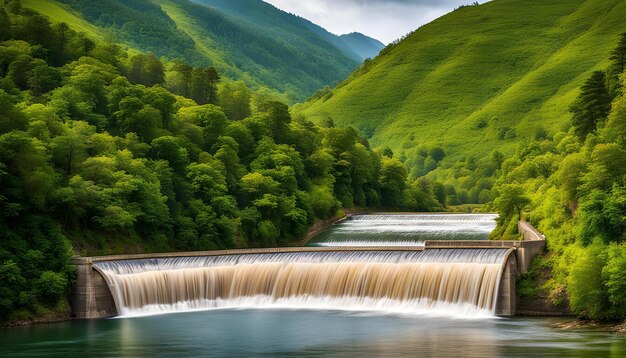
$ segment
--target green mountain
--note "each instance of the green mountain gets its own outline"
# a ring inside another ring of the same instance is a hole
[[[260,18],[259,24],[280,17],[287,18],[276,27],[254,26],[245,22],[241,17],[231,16],[227,12],[185,0],[29,0],[25,0],[23,5],[48,15],[53,22],[67,22],[74,30],[86,32],[94,37],[115,37],[132,48],[142,51],[148,51],[167,59],[181,58],[192,65],[205,66],[215,66],[220,73],[231,80],[244,80],[247,85],[257,88],[264,86],[287,95],[293,101],[305,99],[315,91],[327,85],[335,85],[357,67],[360,60],[331,44],[315,32],[300,24],[304,21],[270,6],[261,6],[260,1],[245,12],[248,16]],[[290,38],[284,39],[277,34],[292,33]]]
[[[496,149],[509,156],[521,145],[537,137],[549,136],[570,125],[569,108],[585,79],[595,70],[605,68],[611,51],[622,32],[626,31],[626,2],[618,0],[494,0],[485,4],[460,8],[416,30],[399,43],[390,45],[376,58],[363,66],[331,92],[320,92],[307,103],[295,108],[315,122],[327,122],[330,117],[336,124],[353,126],[367,135],[373,145],[387,145],[404,159],[416,177],[434,170],[429,177],[460,182],[465,174],[454,170],[454,164],[461,160],[472,162],[487,158]],[[436,158],[428,153],[434,148],[444,149]]]
[[[353,51],[358,54],[363,59],[376,57],[378,54],[385,46],[382,42],[357,32],[353,32],[353,33],[341,35],[340,37],[347,46]]]
[[[247,25],[255,28],[255,30],[268,32],[294,46],[308,52],[327,51],[334,51],[332,47],[338,49],[345,55],[359,62],[369,57],[375,57],[384,46],[381,42],[359,33],[337,36],[310,21],[293,14],[285,12],[261,0],[192,0],[193,2],[211,7],[242,21]]]

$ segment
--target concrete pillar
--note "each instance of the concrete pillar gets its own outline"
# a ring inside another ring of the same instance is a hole
[[[517,265],[517,261],[515,252],[511,251],[508,256],[508,258],[504,266],[500,281],[497,299],[496,300],[496,315],[503,316],[512,316],[516,314],[516,287]]]
[[[111,293],[103,277],[97,271],[93,269],[91,258],[73,257],[70,262],[75,265],[77,270],[77,278],[72,288],[70,300],[72,316],[74,318],[88,318],[86,319],[109,317],[117,315],[117,313]]]

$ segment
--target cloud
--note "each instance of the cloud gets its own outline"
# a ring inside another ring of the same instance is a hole
[[[357,31],[378,39],[384,43],[388,43],[449,12],[461,5],[473,2],[473,0],[305,0],[264,0],[285,11],[293,13],[308,19],[334,33],[341,34]]]

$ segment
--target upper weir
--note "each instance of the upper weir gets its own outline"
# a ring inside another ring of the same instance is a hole
[[[413,305],[417,308],[422,308],[421,300],[463,304],[470,302],[503,317],[516,314],[515,279],[518,273],[526,272],[532,257],[545,247],[545,238],[526,222],[519,222],[519,230],[525,240],[516,241],[457,240],[425,241],[424,246],[330,247],[301,247],[121,255],[93,257],[75,257],[71,260],[77,267],[77,280],[71,292],[72,316],[76,318],[96,318],[117,316],[129,307],[161,303],[175,304],[183,300],[213,300],[238,299],[242,297],[275,296],[270,300],[282,302],[295,294],[307,297],[323,294],[336,300],[344,297],[363,296],[367,299],[385,300],[388,305]],[[114,275],[116,269],[121,274],[130,269],[135,273],[149,272],[153,266],[166,271],[163,277],[139,277],[130,282],[120,280],[123,276]],[[171,278],[173,263],[195,277]],[[232,263],[240,261],[256,265],[246,272],[234,271]],[[160,289],[158,282],[170,284],[173,279],[183,280],[174,287]],[[329,282],[323,287],[309,283],[317,277]],[[204,288],[206,280],[213,280],[222,286],[215,288]],[[472,267],[466,266],[468,262],[485,267],[471,274]],[[439,277],[446,282],[430,283],[428,275]],[[352,277],[356,269],[362,275],[366,272],[370,278]],[[410,289],[400,287],[407,278],[416,282],[409,284]],[[292,266],[285,271],[284,264],[291,262]],[[484,282],[498,280],[489,286]],[[470,287],[475,281],[480,288]]]

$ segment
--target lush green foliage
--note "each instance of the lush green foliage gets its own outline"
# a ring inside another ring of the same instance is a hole
[[[53,21],[63,21],[76,30],[88,32],[93,38],[100,36],[117,38],[126,45],[143,52],[151,52],[162,58],[169,60],[183,57],[188,64],[201,67],[214,67],[226,78],[243,81],[249,86],[255,88],[267,87],[278,93],[283,93],[291,102],[303,100],[316,90],[326,85],[334,85],[344,78],[358,65],[358,61],[348,56],[339,48],[303,24],[293,15],[284,13],[270,5],[250,7],[247,12],[257,21],[247,22],[221,9],[200,5],[188,0],[134,0],[130,1],[112,0],[23,0],[24,5],[49,15]],[[264,26],[262,20],[268,17],[283,19],[280,24],[269,27]],[[276,31],[290,34],[287,39],[276,35]]]
[[[552,270],[552,276],[546,283],[546,288],[555,302],[569,297],[571,309],[582,317],[607,320],[626,319],[626,98],[622,93],[623,75],[623,59],[626,55],[625,33],[619,45],[612,53],[610,66],[606,70],[593,72],[581,88],[572,106],[572,126],[568,132],[557,133],[553,138],[533,142],[502,164],[502,175],[496,183],[495,191],[499,197],[492,204],[500,212],[499,225],[493,236],[506,238],[516,236],[516,220],[521,211],[548,237],[548,248],[553,253],[544,265]],[[526,279],[524,291],[533,292]]]
[[[67,258],[74,252],[82,254],[177,250],[200,250],[239,247],[284,245],[299,240],[312,222],[336,215],[341,207],[365,207],[404,210],[426,210],[440,208],[427,181],[407,182],[407,168],[387,151],[375,152],[353,128],[319,127],[300,117],[292,117],[287,106],[266,92],[249,90],[244,83],[221,81],[215,68],[192,67],[180,62],[163,63],[152,54],[129,55],[115,43],[90,40],[61,24],[52,25],[44,17],[13,0],[0,7],[0,21],[4,22],[0,52],[0,303],[0,320],[25,311],[38,312],[40,307],[56,305],[65,295],[72,277]],[[127,6],[139,6],[140,2],[128,2]]]
[[[493,0],[481,5],[463,7],[416,30],[401,41],[390,45],[376,58],[366,63],[335,89],[321,91],[298,109],[314,123],[323,123],[330,118],[337,124],[352,126],[366,135],[373,145],[388,146],[408,165],[412,177],[424,176],[454,187],[455,193],[448,189],[449,204],[487,202],[496,198],[490,191],[498,172],[502,157],[513,155],[520,146],[536,139],[551,137],[569,126],[569,110],[583,83],[594,71],[604,69],[619,34],[625,31],[626,2],[619,0]],[[446,157],[439,161],[428,153],[435,147],[442,147]],[[606,101],[597,109],[605,110]]]

